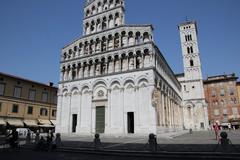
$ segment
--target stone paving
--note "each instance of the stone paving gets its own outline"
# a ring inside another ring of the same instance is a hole
[[[215,138],[215,135],[213,131],[204,131],[194,132],[190,134],[186,131],[184,132],[180,132],[168,134],[168,133],[163,134],[157,136],[157,139],[159,150],[167,151],[171,152],[178,151],[183,152],[181,151],[200,152],[212,152],[218,150],[218,142]],[[101,135],[102,148],[110,150],[134,150],[141,151],[147,149],[148,135],[144,136],[136,135],[128,135],[124,136],[116,135],[115,136]],[[94,135],[86,136],[74,134],[69,135],[62,135],[62,148],[92,148],[94,147],[93,143],[93,139]],[[228,134],[231,141],[233,145],[232,150],[235,152],[240,152],[240,130],[236,130],[234,131],[226,131]],[[0,141],[1,143],[1,136]]]
[[[187,132],[172,134],[159,135],[157,139],[159,150],[167,151],[171,152],[175,151],[184,152],[214,152],[219,150],[218,142],[215,138],[215,135],[213,131],[201,131],[197,132],[193,132],[191,135]],[[131,135],[123,136],[113,136],[101,135],[102,148],[112,150],[146,150],[147,148],[148,136]],[[89,136],[75,135],[62,135],[63,147],[72,148],[93,148],[93,135]],[[240,152],[240,130],[233,131],[225,131],[227,132],[232,143],[231,148],[232,152]]]
[[[231,148],[231,152],[219,154],[220,150],[216,147],[218,146],[214,136],[215,136],[213,132],[209,131],[203,132],[194,132],[191,134],[185,132],[172,134],[167,134],[158,136],[158,154],[154,154],[145,151],[147,150],[146,144],[148,140],[148,136],[131,135],[123,136],[113,136],[101,135],[101,140],[103,144],[102,148],[99,150],[94,150],[93,145],[93,136],[67,135],[62,135],[63,145],[55,152],[43,152],[34,150],[34,145],[30,145],[22,147],[18,150],[4,149],[0,149],[0,155],[1,159],[16,160],[14,159],[34,160],[51,159],[62,160],[66,160],[99,159],[107,160],[109,159],[122,160],[161,159],[195,159],[193,160],[200,159],[219,159],[239,159],[240,155],[231,153],[240,153],[240,130],[228,132],[230,139],[237,149]],[[144,153],[143,156],[134,154],[141,154]],[[145,155],[145,153],[149,153],[149,156]],[[188,155],[193,155],[189,157],[185,157]],[[118,152],[116,154],[111,154],[112,153]],[[99,152],[101,153],[95,153],[95,151]],[[110,154],[106,154],[106,153],[110,152]]]
[[[173,134],[168,134],[157,136],[157,139],[158,143],[167,144],[216,144],[218,143],[215,138],[215,135],[213,131],[197,131],[190,134],[187,132],[182,132],[180,135],[179,133]],[[114,136],[100,135],[101,139],[102,142],[109,143],[137,143],[142,144],[147,143],[148,137],[148,135],[145,136],[135,135],[118,136],[118,135]],[[92,142],[94,137],[94,135],[86,136],[74,134],[72,135],[62,135],[62,141],[72,141],[79,142],[77,141],[86,142]],[[240,144],[240,130],[236,130],[234,131],[225,131],[228,133],[229,137],[233,144]]]

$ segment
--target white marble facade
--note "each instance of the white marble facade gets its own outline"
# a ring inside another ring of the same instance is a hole
[[[150,25],[125,25],[124,19],[124,0],[88,0],[84,8],[85,16],[83,22],[83,37],[66,46],[62,50],[61,71],[58,98],[57,126],[56,131],[62,133],[68,133],[91,134],[98,133],[97,128],[103,128],[103,134],[126,134],[130,133],[139,134],[143,134],[169,132],[183,129],[183,109],[181,106],[181,86],[160,51],[154,43],[153,34],[153,27]],[[102,117],[104,125],[100,126],[97,117],[97,109],[104,106],[104,118]]]

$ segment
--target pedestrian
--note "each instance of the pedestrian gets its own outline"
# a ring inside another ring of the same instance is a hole
[[[35,144],[39,144],[38,143],[40,139],[40,134],[38,130],[36,133],[35,140]]]
[[[62,144],[61,140],[61,136],[59,132],[58,134],[57,132],[55,140],[56,147],[60,147]]]
[[[50,141],[52,142],[54,138],[54,132],[55,131],[51,130],[50,135]]]
[[[12,130],[12,132],[6,137],[10,137],[11,136],[10,140],[9,138],[9,143],[11,147],[12,148],[16,148],[18,145],[18,140],[19,136],[18,138],[18,133],[14,127]]]
[[[44,138],[41,136],[41,137],[37,144],[37,150],[43,151],[44,149],[45,151],[46,146],[45,148],[46,144],[46,142]]]
[[[214,128],[216,139],[218,142],[219,140],[219,127],[217,123],[215,123]]]
[[[228,128],[229,132],[231,129],[231,125],[232,124],[228,123]]]
[[[26,137],[26,144],[30,144],[31,142],[31,134],[29,130]]]

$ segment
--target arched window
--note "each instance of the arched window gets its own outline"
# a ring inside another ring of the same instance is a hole
[[[143,39],[144,43],[147,42],[151,41],[150,40],[150,37],[148,32],[145,32],[143,35]]]
[[[190,33],[189,38],[189,40],[192,41],[192,35]]]
[[[191,107],[189,106],[187,107],[188,113],[188,117],[191,118]]]
[[[120,4],[120,0],[116,0],[116,6]]]
[[[74,52],[77,52],[77,46],[74,46]]]
[[[115,16],[115,27],[119,26],[121,23],[120,17],[119,13],[116,13]]]
[[[93,20],[91,23],[91,28],[90,29],[93,34],[95,31],[95,22]]]
[[[109,3],[110,4],[110,8],[113,8],[114,6],[113,0],[110,0]]]
[[[187,52],[189,55],[190,52],[190,48],[188,46],[187,48]]]
[[[72,49],[70,49],[68,53],[68,59],[70,59],[72,55]]]
[[[193,47],[191,45],[190,50],[190,52],[193,53]]]
[[[89,53],[92,54],[94,50],[94,41],[92,39],[90,42],[89,49]]]
[[[114,36],[110,35],[108,37],[108,50],[109,50],[113,49],[114,45],[114,42],[113,37]]]
[[[133,32],[131,30],[128,34],[129,38],[128,42],[129,40],[129,45],[134,45],[134,43]]]
[[[191,58],[190,62],[190,66],[193,67],[194,66],[194,62]]]
[[[66,51],[63,55],[63,60],[66,60],[67,56],[67,55]]]
[[[72,80],[75,80],[76,78],[76,74],[75,67],[76,69],[75,65],[74,68],[72,72]]]
[[[114,22],[113,15],[110,15],[109,18],[109,26],[108,24],[109,28],[115,27],[114,26]]]
[[[86,41],[84,47],[84,54],[87,55],[89,51],[89,49],[88,44],[89,46],[88,41]]]
[[[88,9],[86,12],[86,16],[87,18],[90,14],[90,11]]]
[[[79,54],[82,54],[82,52],[83,48],[82,50],[83,44],[81,43],[79,43]]]
[[[124,30],[121,34],[121,43],[122,47],[125,47],[127,44],[127,39],[126,32]]]
[[[96,7],[94,5],[92,8],[92,14],[96,14]]]
[[[117,32],[114,37],[114,48],[118,48],[119,46],[119,42],[120,42],[119,38],[119,34]]]
[[[107,27],[107,21],[106,17],[104,17],[102,23],[102,30],[105,30]]]
[[[135,40],[136,38],[136,44],[142,43],[141,42],[141,36],[140,32],[137,32],[136,35]]]
[[[107,42],[106,37],[103,37],[102,40],[102,50],[103,52],[106,51],[107,47]]]
[[[104,10],[107,10],[108,9],[108,5],[107,0],[104,0],[103,5]]]
[[[98,4],[97,12],[99,13],[102,12],[102,5],[100,1]]]
[[[90,26],[88,22],[87,22],[85,26],[85,33],[88,34],[90,33]]]

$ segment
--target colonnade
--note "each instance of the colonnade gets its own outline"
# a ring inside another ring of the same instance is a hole
[[[87,40],[83,42],[81,42],[77,45],[73,46],[73,48],[69,49],[70,50],[64,52],[62,56],[62,61],[64,61],[83,56],[95,54],[103,52],[109,51],[120,48],[130,46],[132,46],[144,43],[151,41],[151,38],[148,32],[141,33],[139,32],[134,33],[131,31],[127,33],[124,31],[120,33],[115,33],[115,35],[110,34],[110,35],[99,38]]]
[[[131,52],[127,54],[124,53],[120,55],[110,56],[109,57],[97,58],[94,60],[90,59],[81,63],[78,63],[70,65],[64,66],[62,67],[61,76],[61,81],[66,81],[78,79],[83,78],[98,76],[108,74],[122,72],[137,69],[146,68],[151,66],[152,56],[152,55],[148,49],[146,49],[142,52],[138,51],[135,53]]]
[[[91,19],[91,20],[84,21],[84,35],[93,34],[93,33],[102,31],[108,29],[116,27],[122,25],[124,21],[123,14],[124,13],[117,12],[115,13],[108,15],[110,16],[99,17],[95,17],[95,19]]]
[[[111,9],[118,6],[122,4],[124,2],[121,0],[99,0],[99,1],[89,6],[85,13],[85,18],[88,18],[86,17],[92,16],[96,14],[100,13],[109,9]]]
[[[182,127],[183,125],[182,112],[182,108],[176,99],[175,99],[168,93],[164,91],[159,91],[159,103],[157,107],[157,113],[158,121],[157,123],[159,127],[173,129],[177,129]]]

